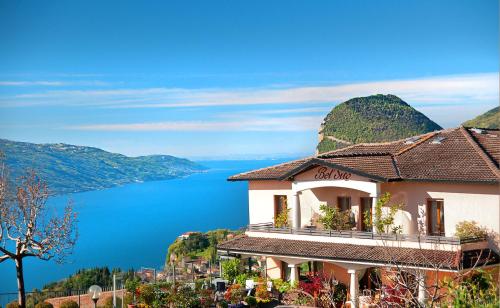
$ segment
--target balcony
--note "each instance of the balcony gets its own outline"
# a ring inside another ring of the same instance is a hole
[[[475,237],[465,238],[423,235],[415,234],[397,234],[389,233],[379,234],[371,232],[348,230],[341,231],[329,230],[323,230],[315,228],[280,228],[276,227],[271,223],[263,223],[261,224],[251,224],[247,226],[246,233],[250,236],[271,238],[294,239],[324,242],[343,243],[378,246],[384,245],[405,247],[412,248],[433,249],[440,248],[447,250],[451,250],[462,249],[464,245],[473,245],[478,243],[482,243],[486,244],[487,239],[484,237]]]

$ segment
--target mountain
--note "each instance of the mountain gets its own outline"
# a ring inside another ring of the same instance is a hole
[[[347,146],[354,143],[371,142],[380,142],[396,140],[428,132],[442,129],[440,126],[402,100],[398,97],[393,95],[383,95],[379,94],[366,97],[360,97],[351,99],[336,106],[332,110],[326,117],[321,125],[319,133],[319,143],[317,147],[318,152],[321,153]]]
[[[500,128],[500,107],[496,107],[492,109],[481,115],[480,115],[473,119],[465,122],[462,125],[466,127],[487,128],[490,129],[496,129]]]
[[[128,157],[124,155],[112,153],[93,147],[78,146],[60,143],[56,144],[37,144],[0,139],[0,150],[3,154],[5,163],[9,171],[9,179],[14,180],[25,174],[28,169],[34,169],[42,179],[46,181],[51,192],[57,194],[102,189],[135,182],[171,179],[186,176],[207,168],[189,160],[167,155],[157,155],[134,157]]]

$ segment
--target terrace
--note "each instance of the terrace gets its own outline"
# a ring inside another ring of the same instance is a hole
[[[367,231],[344,230],[340,231],[319,229],[310,227],[305,228],[277,227],[272,223],[262,223],[258,224],[249,224],[246,229],[246,234],[250,236],[269,238],[293,239],[335,243],[343,243],[363,245],[380,246],[384,245],[391,246],[396,245],[400,247],[414,248],[433,249],[437,247],[447,250],[455,250],[465,245],[473,245],[477,247],[479,243],[486,245],[487,237],[472,237],[464,238],[440,236],[412,234],[382,233],[381,234]]]

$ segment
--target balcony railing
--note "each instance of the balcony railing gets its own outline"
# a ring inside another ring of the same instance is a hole
[[[307,228],[295,229],[286,227],[282,228],[275,227],[272,223],[264,223],[262,224],[251,224],[247,226],[247,231],[258,232],[289,234],[319,236],[328,237],[349,238],[381,240],[394,241],[406,241],[439,244],[461,245],[461,244],[485,241],[486,237],[474,237],[464,238],[439,236],[421,235],[392,234],[392,233],[377,234],[372,232],[344,230],[345,231],[324,230],[313,228]]]

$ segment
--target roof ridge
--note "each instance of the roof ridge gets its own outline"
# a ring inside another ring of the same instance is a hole
[[[428,140],[439,133],[443,132],[441,131],[434,131],[436,132],[431,132],[426,134],[426,136],[424,135],[420,135],[425,137],[422,138],[414,143],[409,145],[409,146],[402,149],[393,155],[398,156],[416,147],[424,142]]]
[[[405,141],[410,138],[424,136],[430,134],[435,134],[452,130],[456,129],[457,128],[453,128],[449,129],[444,129],[425,133],[408,137],[404,138],[396,139],[398,140],[379,142],[369,142],[357,143],[338,149],[319,154],[317,157],[334,154],[336,152],[344,150],[349,149],[356,146],[373,146],[384,145],[388,145],[400,142]]]
[[[482,147],[475,139],[471,134],[469,130],[462,126],[460,126],[459,130],[460,130],[466,139],[472,146],[474,149],[498,178],[500,178],[500,169],[499,169],[491,158],[485,151]]]
[[[242,175],[255,172],[260,171],[271,168],[273,168],[296,162],[298,162],[302,160],[312,159],[313,158],[317,158],[314,156],[309,156],[307,157],[306,157],[290,161],[284,162],[274,165],[257,169],[255,169],[248,171],[239,173],[230,177],[231,178]]]
[[[398,164],[396,157],[393,155],[391,155],[391,159],[393,163],[393,167],[395,168],[397,176],[401,179],[402,179],[400,170]]]

